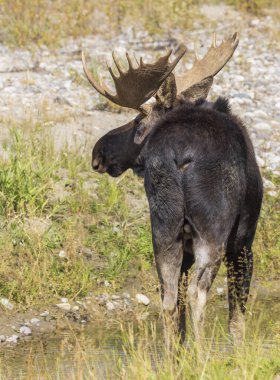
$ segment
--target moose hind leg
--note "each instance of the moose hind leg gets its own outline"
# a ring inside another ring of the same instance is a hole
[[[228,286],[229,314],[229,331],[233,338],[235,343],[239,344],[244,339],[245,329],[245,323],[244,318],[246,309],[246,305],[249,293],[253,267],[253,256],[251,248],[244,246],[238,253],[236,256],[228,256],[226,259]]]
[[[223,248],[218,248],[203,241],[194,241],[195,271],[194,276],[191,281],[188,288],[188,294],[191,312],[191,316],[195,338],[198,340],[201,338],[207,297],[208,292],[215,278],[220,266],[223,254]]]

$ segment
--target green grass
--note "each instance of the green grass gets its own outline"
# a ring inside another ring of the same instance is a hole
[[[2,40],[7,44],[16,47],[40,45],[45,45],[53,47],[63,45],[63,40],[98,33],[110,35],[115,34],[131,25],[135,30],[144,29],[148,30],[151,34],[167,32],[173,27],[187,28],[191,26],[196,14],[194,0],[187,0],[183,2],[176,0],[158,0],[156,3],[148,0],[141,1],[139,0],[133,1],[133,7],[130,1],[124,0],[113,1],[109,0],[100,1],[96,0],[16,0],[0,0],[0,15]]]
[[[125,277],[132,259],[138,271],[150,266],[152,261],[151,238],[147,212],[143,211],[142,204],[138,211],[133,210],[131,202],[143,198],[142,183],[129,172],[117,181],[106,176],[94,175],[89,170],[90,157],[83,157],[79,152],[65,150],[60,155],[54,153],[52,143],[48,137],[44,138],[43,128],[38,126],[24,136],[19,127],[17,131],[11,129],[11,141],[6,147],[9,159],[0,161],[0,194],[1,198],[0,217],[1,228],[0,233],[0,295],[22,306],[51,301],[54,297],[65,296],[72,298],[83,296],[96,287],[98,280],[106,278],[121,284]],[[82,253],[86,247],[92,250],[92,260],[87,260]],[[66,253],[66,258],[59,258],[59,252],[63,249]]]

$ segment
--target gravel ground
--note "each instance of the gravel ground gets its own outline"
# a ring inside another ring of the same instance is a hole
[[[0,142],[8,137],[7,119],[18,121],[34,116],[42,120],[44,124],[54,135],[57,146],[61,148],[65,143],[83,143],[86,149],[98,138],[107,131],[124,123],[132,117],[131,112],[118,112],[99,111],[104,106],[98,94],[89,86],[84,78],[81,61],[81,48],[85,49],[89,62],[91,58],[100,67],[100,71],[106,68],[105,60],[110,60],[110,52],[114,49],[117,54],[123,54],[127,48],[149,60],[167,47],[175,47],[180,41],[185,43],[190,51],[178,68],[179,73],[188,68],[193,60],[193,46],[196,41],[202,55],[211,43],[211,32],[216,29],[219,42],[226,35],[238,30],[240,37],[240,42],[232,60],[216,78],[210,96],[211,100],[220,95],[228,96],[233,109],[246,123],[253,141],[260,166],[280,175],[280,98],[279,89],[280,85],[279,42],[280,28],[269,15],[258,20],[238,13],[231,8],[224,6],[205,6],[200,10],[204,17],[196,23],[192,31],[176,30],[165,36],[151,38],[145,33],[128,29],[111,40],[105,40],[100,36],[90,36],[80,39],[67,41],[63,48],[53,51],[43,47],[34,51],[22,50],[12,50],[0,44],[1,59],[0,64],[0,87],[1,91],[0,106],[0,120],[2,132]]]

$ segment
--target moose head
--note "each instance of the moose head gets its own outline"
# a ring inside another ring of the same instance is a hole
[[[127,52],[128,70],[124,71],[113,52],[112,57],[118,71],[118,76],[114,73],[111,67],[108,68],[115,85],[116,94],[115,95],[103,84],[99,84],[94,78],[87,67],[84,53],[82,53],[83,68],[87,78],[93,87],[102,95],[115,104],[136,110],[140,113],[128,123],[105,134],[95,145],[92,152],[92,168],[101,173],[107,172],[110,176],[117,177],[129,168],[134,168],[137,158],[158,120],[162,115],[168,112],[179,104],[186,103],[194,103],[199,99],[205,100],[212,85],[214,76],[224,67],[234,53],[239,41],[236,33],[231,37],[226,39],[217,47],[215,34],[214,33],[212,44],[204,57],[200,59],[195,51],[195,60],[191,69],[181,76],[174,76],[173,71],[186,52],[186,48],[181,44],[173,61],[169,62],[172,51],[170,50],[155,62],[151,64],[144,63],[141,57],[139,62],[135,57],[136,68]],[[153,103],[146,104],[154,95],[155,99]]]

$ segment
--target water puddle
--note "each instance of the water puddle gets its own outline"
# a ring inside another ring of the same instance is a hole
[[[6,348],[0,351],[0,380],[27,379],[75,379],[80,369],[83,374],[81,378],[94,378],[92,373],[98,374],[97,379],[114,378],[113,374],[119,362],[123,365],[126,361],[124,332],[123,327],[127,330],[127,326],[122,326],[118,323],[96,323],[92,322],[77,333],[70,330],[57,332],[56,334],[46,335],[39,340],[32,339],[12,348]],[[271,289],[257,285],[254,292],[255,296],[250,299],[247,318],[247,333],[249,337],[260,337],[263,347],[269,349],[277,344],[276,335],[280,336],[280,294],[279,289]],[[211,350],[223,354],[232,352],[232,346],[228,337],[223,331],[227,331],[227,317],[228,309],[226,295],[210,297],[207,310],[206,341],[209,343],[213,334],[213,325],[217,332],[216,337],[211,344]],[[163,341],[161,319],[157,317],[146,323],[147,327],[152,321],[157,331],[158,340],[156,344],[158,352],[161,352]],[[140,325],[136,323],[131,325],[135,338],[134,345],[141,338]]]

